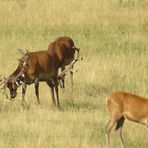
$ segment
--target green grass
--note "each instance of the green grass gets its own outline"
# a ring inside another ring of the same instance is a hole
[[[74,76],[74,81],[75,85],[72,91],[68,75],[66,79],[66,88],[64,91],[60,90],[61,111],[54,110],[50,107],[51,99],[49,88],[45,83],[40,83],[40,94],[41,106],[37,105],[37,101],[34,92],[34,86],[27,86],[26,103],[24,110],[21,105],[21,89],[18,90],[18,95],[15,101],[7,101],[0,92],[0,148],[42,148],[101,148],[105,147],[105,136],[104,127],[109,117],[108,111],[105,105],[105,97],[110,93],[116,91],[126,91],[140,95],[148,98],[148,57],[148,12],[148,4],[147,0],[139,1],[141,0],[93,0],[80,0],[82,1],[75,0],[71,1],[65,0],[62,1],[58,0],[0,0],[0,74],[7,76],[13,72],[17,66],[17,60],[20,56],[16,48],[28,49],[31,51],[46,50],[49,43],[59,36],[67,35],[73,39],[77,47],[80,47],[81,56],[85,59],[81,62],[77,63],[75,67],[78,71]],[[147,139],[148,137],[146,128],[138,124],[126,121],[123,131],[126,146],[132,148],[147,148],[148,144]],[[118,148],[120,143],[113,131],[111,140],[113,148]]]

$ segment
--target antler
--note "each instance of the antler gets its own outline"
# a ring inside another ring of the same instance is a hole
[[[8,100],[8,96],[6,92],[6,84],[8,79],[5,77],[1,77],[0,80],[0,85],[4,84],[4,86],[2,86],[1,90],[4,90],[2,92],[6,97]]]
[[[26,54],[20,49],[16,49],[23,55]]]
[[[23,67],[22,69],[15,78],[15,83],[16,81],[20,76],[24,78],[25,76],[25,74],[26,70],[30,67]]]
[[[5,81],[4,82],[4,77],[3,77],[1,78],[0,79],[0,85],[2,85]]]
[[[25,50],[28,55],[29,51],[28,48],[27,50],[26,48]]]
[[[27,62],[29,58],[29,52],[26,48],[25,51],[27,52],[25,52],[20,49],[16,49],[23,55],[21,59],[16,59],[21,62],[24,68],[27,68],[25,69],[29,68],[29,64],[28,66]]]
[[[62,79],[67,73],[71,71],[75,63],[79,61],[83,60],[83,58],[79,59],[76,59],[71,62],[71,64],[58,75],[58,79]]]
[[[25,51],[27,52],[25,52],[21,49],[16,49],[23,55],[30,53],[29,52],[26,48]]]

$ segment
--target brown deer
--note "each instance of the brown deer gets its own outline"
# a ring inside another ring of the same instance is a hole
[[[77,51],[77,57],[75,59],[78,59],[79,55],[79,49],[75,47],[75,45],[73,41],[70,37],[64,36],[62,37],[60,37],[56,39],[56,40],[49,44],[48,48],[48,52],[51,53],[56,56],[59,63],[59,66],[63,72],[64,69],[66,68],[64,67],[68,65],[74,60],[75,51]],[[71,77],[71,81],[73,87],[73,71],[70,71]],[[62,87],[64,88],[65,86],[64,81],[64,77],[63,77],[61,86]]]
[[[117,132],[120,138],[121,147],[125,148],[125,145],[122,136],[122,130],[124,122],[125,118],[126,119],[143,124],[147,126],[148,126],[148,99],[135,95],[130,93],[122,92],[115,92],[117,93],[113,93],[107,97],[106,103],[109,110],[110,115],[110,119],[105,128],[106,134],[106,148],[109,148],[110,146],[110,133],[112,128],[116,123],[116,127],[115,129]]]
[[[25,92],[26,94],[26,85],[29,85],[33,83],[35,84],[35,92],[38,102],[39,103],[40,103],[39,96],[39,81],[44,81],[47,83],[51,90],[52,99],[52,103],[55,107],[56,103],[54,95],[54,89],[55,89],[57,100],[57,104],[58,108],[60,105],[59,101],[58,88],[58,79],[63,79],[63,76],[69,72],[67,71],[71,71],[71,67],[79,60],[75,60],[59,75],[58,76],[59,61],[58,61],[56,56],[51,54],[47,51],[31,52],[23,53],[23,51],[19,50],[23,55],[23,57],[18,61],[20,61],[18,66],[16,70],[7,78],[4,78],[0,79],[2,85],[3,82],[4,84],[4,88],[8,87],[9,89],[11,98],[15,98],[17,93],[17,89],[21,84],[22,86],[22,102],[24,102]]]

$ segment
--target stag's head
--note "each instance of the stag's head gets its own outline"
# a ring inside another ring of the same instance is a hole
[[[17,94],[17,90],[18,86],[17,85],[11,77],[5,78],[7,77],[2,77],[0,80],[0,84],[2,85],[3,83],[3,87],[1,88],[3,91],[3,92],[6,96],[8,99],[8,95],[6,93],[6,88],[8,88],[10,93],[10,97],[11,99],[15,98]]]
[[[15,98],[17,94],[17,90],[19,86],[23,83],[23,78],[24,80],[25,76],[24,74],[29,67],[28,62],[29,55],[28,54],[28,50],[25,54],[22,50],[19,49],[19,50],[23,56],[21,57],[23,58],[19,59],[19,65],[17,69],[18,69],[18,73],[16,74],[17,75],[13,74],[8,77],[1,77],[0,80],[0,85],[4,84],[3,85],[2,90],[4,91],[2,92],[6,95],[7,99],[8,97],[6,93],[6,89],[7,87],[10,93],[10,98],[13,99]]]
[[[24,79],[24,75],[23,72],[24,74],[24,69],[22,69],[16,77],[12,75],[10,75],[10,76],[6,78],[7,77],[1,77],[0,80],[0,85],[3,85],[1,89],[2,89],[4,96],[5,94],[8,99],[8,96],[6,92],[6,88],[8,88],[10,95],[10,99],[14,99],[15,98],[17,94],[17,90],[18,88],[23,82],[22,80]]]
[[[6,84],[5,84],[7,88],[8,88],[10,93],[10,97],[11,99],[15,98],[17,94],[17,90],[19,86],[18,82],[14,79],[16,78],[10,77],[11,78],[7,79]]]

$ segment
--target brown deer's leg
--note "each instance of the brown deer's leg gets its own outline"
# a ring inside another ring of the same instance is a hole
[[[35,78],[35,93],[37,98],[38,104],[40,104],[39,95],[39,78]]]
[[[116,129],[118,136],[119,134],[121,146],[123,148],[125,148],[125,146],[122,135],[122,129],[124,122],[125,119],[123,115],[117,122],[116,128],[115,131]]]
[[[46,81],[47,85],[50,87],[52,99],[52,105],[56,106],[56,104],[54,94],[54,86],[52,82],[53,81]]]
[[[110,148],[110,133],[113,126],[115,125],[116,121],[117,120],[109,120],[109,121],[105,127],[106,137],[106,148]]]
[[[118,107],[114,106],[109,106],[111,112],[110,113],[110,119],[105,128],[106,132],[106,148],[110,148],[110,133],[112,128],[115,124],[117,122],[121,119],[120,123],[121,121],[120,125],[121,124],[120,126],[122,126],[123,123],[121,123],[125,120],[122,119],[123,114],[122,116],[122,111],[120,111],[120,109]],[[115,107],[116,107],[112,112],[111,108]],[[119,122],[118,125],[119,127]]]

